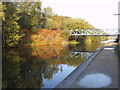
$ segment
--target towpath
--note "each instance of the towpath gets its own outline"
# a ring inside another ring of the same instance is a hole
[[[85,62],[82,66],[80,66],[74,71],[64,80],[58,85],[57,84],[56,88],[118,88],[118,58],[116,54],[115,53],[114,49],[116,45],[116,43],[108,43],[110,44],[106,44],[103,48],[101,48],[97,54],[92,57],[95,59],[90,60],[90,59]]]

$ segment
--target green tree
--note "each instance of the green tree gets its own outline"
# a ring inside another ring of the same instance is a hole
[[[3,46],[8,46],[12,47],[18,44],[20,40],[21,36],[20,31],[20,27],[17,22],[17,21],[19,18],[17,15],[18,12],[16,8],[16,4],[15,4],[11,2],[4,2],[3,5],[4,17],[2,25],[3,33]]]
[[[44,9],[44,14],[45,14],[47,19],[50,19],[53,15],[52,8],[51,7],[47,7],[45,8]]]
[[[19,22],[20,25],[22,29],[26,29],[30,31],[30,32],[37,31],[39,29],[40,29],[42,22],[42,15],[41,6],[41,2],[25,2],[21,3],[18,3],[19,15],[21,16],[18,22]]]
[[[52,8],[48,7],[44,8],[44,13],[43,11],[45,19],[45,24],[44,25],[46,29],[58,29],[56,30],[60,29],[61,25],[61,17],[57,15],[56,15],[52,12]]]

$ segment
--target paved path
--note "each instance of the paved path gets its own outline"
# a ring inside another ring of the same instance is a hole
[[[68,76],[70,78],[66,78],[67,80],[65,80],[59,84],[56,88],[63,88],[61,87],[66,88],[118,88],[118,60],[117,56],[114,51],[113,48],[117,45],[113,43],[110,44],[107,44],[100,52],[84,70],[79,76],[75,77],[75,72],[72,73],[72,75]],[[70,79],[71,78],[75,78],[75,80],[71,81],[67,79]],[[107,49],[110,48],[109,50]],[[77,73],[79,73],[78,71]]]
[[[108,88],[118,88],[118,59],[114,51],[115,50],[109,50],[107,49],[113,47],[116,45],[111,45],[113,44],[105,46],[103,50],[101,50],[101,51],[88,66],[80,76],[79,76],[71,87],[72,88],[103,88],[101,87]]]

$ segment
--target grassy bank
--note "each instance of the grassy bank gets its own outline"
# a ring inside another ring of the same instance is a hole
[[[71,41],[69,41],[69,44],[74,45],[72,44],[76,44],[80,43],[74,40]]]

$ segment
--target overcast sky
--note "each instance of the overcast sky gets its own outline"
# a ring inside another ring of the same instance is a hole
[[[58,14],[59,15],[69,16],[72,17],[76,18],[80,18],[84,19],[97,28],[103,29],[110,28],[118,28],[118,16],[113,15],[117,13],[118,13],[118,1],[120,0],[42,0],[43,2],[43,7],[47,7],[48,6],[52,8],[54,13]]]

